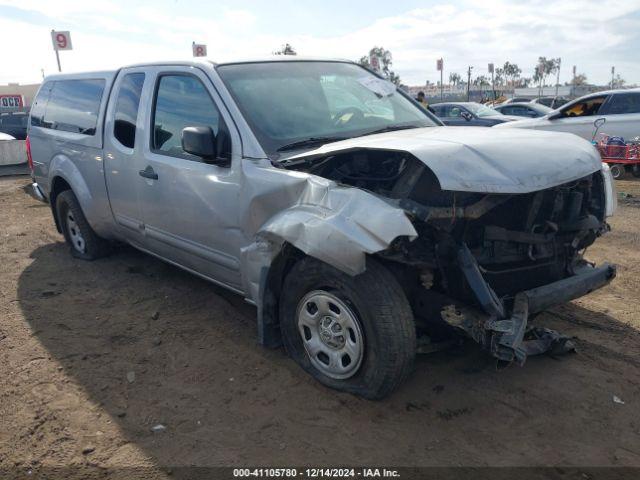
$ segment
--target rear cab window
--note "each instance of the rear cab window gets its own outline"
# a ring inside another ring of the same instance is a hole
[[[88,147],[102,148],[102,141],[103,111],[106,107],[109,91],[115,72],[94,72],[94,73],[71,75],[58,75],[46,79],[36,96],[31,108],[28,133],[33,142],[37,137],[55,137],[71,143]]]
[[[42,127],[87,135],[95,135],[101,101],[105,86],[105,79],[74,79],[70,80],[55,81],[50,93],[42,124]]]
[[[49,81],[44,83],[41,87],[33,102],[30,112],[30,122],[31,126],[42,127],[45,112],[53,82]]]

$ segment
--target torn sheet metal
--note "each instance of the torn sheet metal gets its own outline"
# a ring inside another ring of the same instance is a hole
[[[285,241],[309,255],[351,275],[355,275],[364,271],[366,255],[387,249],[393,240],[402,235],[414,240],[418,234],[403,210],[365,191],[355,188],[341,186],[332,181],[304,173],[247,166],[245,173],[250,181],[255,174],[259,181],[251,184],[251,203],[245,211],[249,213],[247,230],[255,232],[254,241],[241,251],[245,284],[253,299],[257,299],[261,268],[269,266]]]
[[[417,237],[417,233],[403,210],[393,207],[372,195],[354,188],[323,185],[311,176],[308,180],[308,187],[303,194],[299,203],[279,213],[263,226],[260,231],[266,238],[289,242],[304,252],[352,275],[363,272],[365,268],[365,254],[370,254],[386,249],[397,236]]]
[[[358,149],[374,149],[409,152],[429,167],[435,174],[443,190],[491,193],[527,193],[550,188],[582,178],[601,169],[601,157],[590,143],[572,134],[555,132],[471,127],[431,127],[396,131],[373,135],[368,135],[325,145],[317,149],[294,156],[288,160],[331,154]]]

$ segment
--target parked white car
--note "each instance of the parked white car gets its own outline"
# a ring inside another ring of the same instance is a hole
[[[594,93],[581,97],[542,117],[511,122],[498,125],[493,128],[526,128],[573,133],[588,140],[592,140],[597,131],[613,136],[619,136],[629,139],[640,135],[640,88],[623,90],[614,90]],[[597,119],[599,126],[599,131],[596,123]]]

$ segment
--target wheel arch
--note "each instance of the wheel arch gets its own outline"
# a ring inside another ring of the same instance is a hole
[[[367,256],[387,249],[396,238],[403,236],[415,238],[417,233],[413,225],[403,210],[386,202],[367,192],[358,189],[334,188],[322,188],[316,192],[320,198],[315,200],[310,193],[298,204],[280,211],[261,226],[254,236],[254,242],[241,250],[241,259],[244,287],[248,299],[258,306],[258,330],[260,343],[264,345],[279,345],[278,299],[282,282],[292,263],[305,256],[312,257],[337,269],[350,276],[355,276],[365,271]]]
[[[61,232],[60,220],[57,215],[56,208],[56,199],[59,194],[66,190],[71,190],[77,198],[81,208],[88,222],[92,224],[92,210],[94,203],[92,194],[82,173],[74,163],[67,157],[63,155],[56,155],[51,162],[49,173],[49,183],[50,187],[49,196],[49,200],[52,211],[58,232]]]
[[[280,328],[279,307],[280,297],[285,278],[296,263],[308,255],[286,241],[270,265],[261,269],[257,304],[258,312],[258,338],[261,345],[272,348],[282,346],[282,341]]]
[[[60,221],[58,217],[56,205],[57,198],[59,194],[67,190],[72,190],[73,192],[71,185],[61,176],[58,175],[52,178],[51,185],[49,196],[49,201],[57,231],[62,234],[62,229]]]

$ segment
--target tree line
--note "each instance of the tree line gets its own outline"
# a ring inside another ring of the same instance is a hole
[[[561,59],[541,56],[536,63],[533,75],[529,77],[522,77],[523,70],[516,64],[507,61],[500,67],[494,69],[493,81],[496,88],[517,88],[554,86],[555,82],[547,86],[547,81],[554,78],[561,66]],[[401,84],[400,76],[392,69],[393,61],[392,53],[383,47],[374,46],[367,55],[363,56],[357,62],[366,67],[371,69],[370,60],[371,56],[377,56],[380,62],[380,73],[390,81],[397,85]],[[471,79],[471,84],[476,87],[487,88],[492,86],[491,75],[480,74]],[[458,73],[452,72],[448,75],[449,84],[456,86],[466,86],[466,79]],[[578,86],[587,84],[587,76],[583,73],[576,73],[570,82],[564,84]],[[288,43],[273,53],[277,55],[296,55],[296,50]],[[620,88],[625,84],[625,80],[618,74],[612,81],[614,88]],[[431,83],[427,81],[427,86]]]

